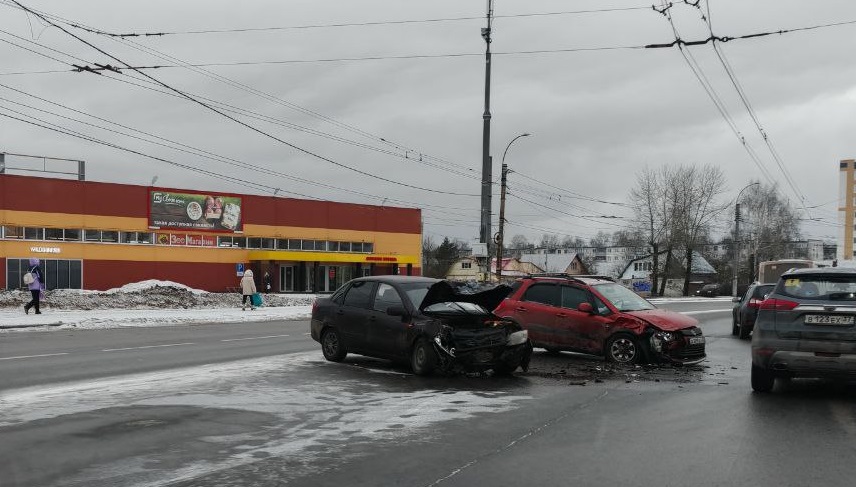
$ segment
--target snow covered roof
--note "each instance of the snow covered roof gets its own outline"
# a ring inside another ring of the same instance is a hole
[[[577,255],[576,253],[557,254],[541,253],[535,254],[525,253],[518,259],[522,262],[529,262],[541,268],[544,272],[553,273],[562,273],[567,271]]]

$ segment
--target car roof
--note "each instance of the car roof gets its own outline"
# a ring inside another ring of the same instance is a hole
[[[847,275],[856,276],[856,268],[830,267],[824,267],[822,268],[812,268],[792,269],[784,273],[782,276],[803,275],[809,274],[814,275],[821,275],[825,274],[832,275]]]
[[[386,283],[391,284],[398,284],[420,282],[432,283],[440,281],[440,279],[418,276],[394,275],[385,275],[381,276],[367,276],[354,279],[354,281],[369,281]]]
[[[614,283],[614,280],[605,276],[583,275],[533,275],[522,278],[539,281],[576,282],[588,285],[594,285],[608,283]]]

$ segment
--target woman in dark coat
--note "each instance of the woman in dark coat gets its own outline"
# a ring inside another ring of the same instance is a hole
[[[27,285],[33,299],[24,306],[25,313],[29,313],[30,308],[34,308],[36,314],[41,314],[39,305],[41,295],[44,291],[45,288],[43,275],[39,265],[41,261],[37,258],[30,258],[28,272],[35,278]]]

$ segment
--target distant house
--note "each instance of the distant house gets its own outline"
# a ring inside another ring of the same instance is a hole
[[[471,281],[478,280],[479,274],[479,266],[475,257],[463,257],[454,262],[447,272],[446,279],[457,281]]]
[[[565,273],[575,275],[580,275],[589,274],[589,270],[585,267],[578,253],[527,253],[521,255],[519,259],[522,263],[529,263],[541,269],[546,273]]]
[[[511,280],[533,274],[545,272],[540,267],[530,262],[523,262],[516,258],[502,258],[502,280]],[[491,260],[490,273],[491,271],[492,280],[496,280],[497,269],[496,264],[496,260],[495,258]]]
[[[653,269],[653,253],[629,261],[620,274],[619,278],[622,283],[638,292],[651,292],[651,273]],[[691,292],[702,285],[716,280],[717,272],[709,262],[697,251],[693,251],[691,282]],[[679,295],[683,285],[683,278],[678,279],[667,279],[666,295]],[[673,254],[670,270],[670,275],[683,274],[686,264],[684,260]],[[667,251],[659,252],[658,262],[661,273],[664,269]]]

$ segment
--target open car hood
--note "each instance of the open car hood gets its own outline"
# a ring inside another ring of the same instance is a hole
[[[445,280],[441,280],[432,285],[419,306],[419,310],[422,311],[427,307],[437,303],[452,302],[461,302],[477,304],[485,308],[488,312],[492,312],[512,291],[511,287],[503,284],[488,290],[476,293],[467,293],[465,285],[451,281]]]

